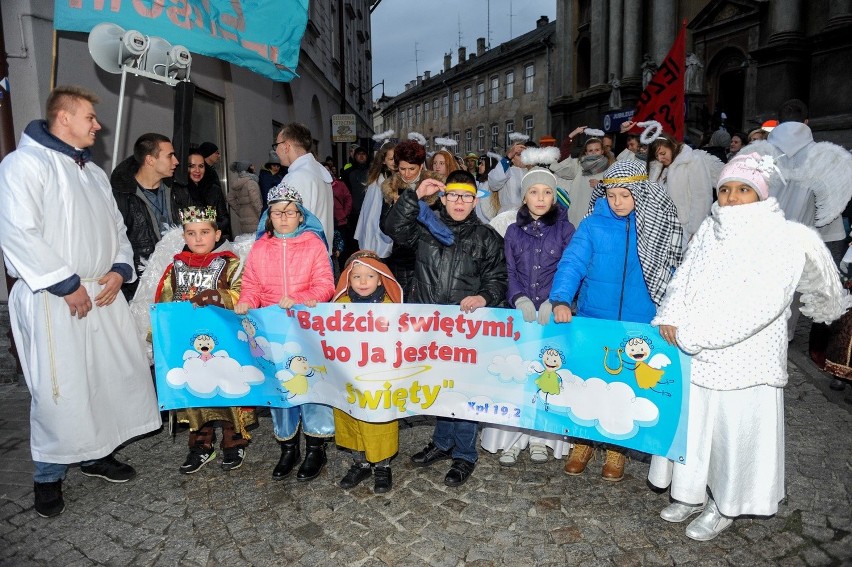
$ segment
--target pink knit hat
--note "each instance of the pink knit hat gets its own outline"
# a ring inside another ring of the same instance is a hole
[[[735,181],[743,183],[755,190],[761,200],[767,199],[769,195],[769,178],[773,171],[780,173],[777,168],[774,160],[771,156],[754,153],[744,154],[738,154],[727,163],[722,170],[717,184],[717,188],[730,181]]]

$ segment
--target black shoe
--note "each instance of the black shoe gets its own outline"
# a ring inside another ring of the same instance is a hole
[[[391,468],[388,466],[376,466],[374,472],[374,493],[377,494],[385,493],[390,491],[392,487],[392,477]]]
[[[842,391],[845,389],[846,383],[845,381],[836,378],[831,381],[830,385],[830,389],[836,391]]]
[[[434,445],[431,441],[424,449],[411,457],[411,462],[417,466],[428,466],[437,461],[449,459],[451,458],[450,454]]]
[[[190,451],[184,463],[179,468],[179,472],[183,474],[192,474],[196,472],[209,462],[216,458],[216,453],[213,448],[193,447]]]
[[[64,511],[65,505],[62,493],[62,480],[46,483],[34,482],[34,508],[38,515],[44,518],[56,517]]]
[[[307,445],[305,458],[297,474],[297,481],[310,481],[317,477],[321,472],[327,460],[324,442],[319,445]],[[306,436],[307,442],[310,443],[311,438]]]
[[[117,461],[113,455],[108,456],[100,459],[89,465],[81,465],[80,469],[83,474],[87,476],[102,478],[110,482],[117,483],[121,483],[126,482],[133,478],[136,474],[135,470],[130,465]]]
[[[272,473],[273,480],[282,480],[289,475],[301,457],[300,450],[297,437],[293,440],[281,443],[281,455],[279,460]]]
[[[363,466],[355,462],[349,469],[346,474],[339,483],[339,486],[344,489],[350,489],[356,486],[371,476],[372,473],[370,465]]]
[[[224,449],[223,452],[224,456],[221,465],[222,469],[228,471],[237,469],[242,466],[245,456],[246,451],[244,447],[240,447],[238,448],[234,448]]]
[[[453,459],[453,463],[449,471],[445,477],[445,485],[452,487],[457,487],[464,484],[472,473],[475,467],[475,463],[468,462],[462,459]]]

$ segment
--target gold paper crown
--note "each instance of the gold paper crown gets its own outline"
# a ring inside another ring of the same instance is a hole
[[[216,223],[216,209],[212,206],[208,206],[203,208],[199,208],[195,206],[190,206],[179,211],[179,215],[182,225],[190,223],[206,222]]]

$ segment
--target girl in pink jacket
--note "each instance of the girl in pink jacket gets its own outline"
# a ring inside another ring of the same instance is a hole
[[[246,314],[249,309],[277,305],[284,310],[298,304],[312,307],[331,298],[335,290],[333,274],[324,237],[319,220],[303,206],[300,194],[284,180],[268,194],[269,208],[263,231],[250,250],[243,275],[241,295],[234,311],[238,314]],[[325,442],[334,435],[334,422],[332,408],[321,404],[305,404],[290,408],[271,408],[275,436],[281,445],[281,456],[273,472],[273,479],[280,480],[286,477],[300,460],[299,427],[301,423],[306,439],[306,456],[297,474],[297,480],[307,481],[317,477],[326,463]]]

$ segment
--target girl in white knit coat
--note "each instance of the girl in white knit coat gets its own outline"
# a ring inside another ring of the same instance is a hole
[[[774,170],[772,158],[752,154],[736,156],[722,171],[717,185],[718,201],[712,205],[711,216],[702,223],[688,249],[683,263],[674,275],[653,323],[665,340],[692,355],[686,463],[676,463],[654,456],[648,480],[662,489],[671,484],[672,503],[661,512],[662,519],[678,523],[701,511],[701,515],[688,525],[686,535],[695,540],[708,541],[730,525],[736,515],[774,515],[784,495],[784,430],[783,387],[787,382],[787,320],[794,291],[802,291],[803,311],[816,321],[829,322],[842,315],[843,292],[832,258],[815,231],[786,219],[776,200],[768,195],[768,175]]]

